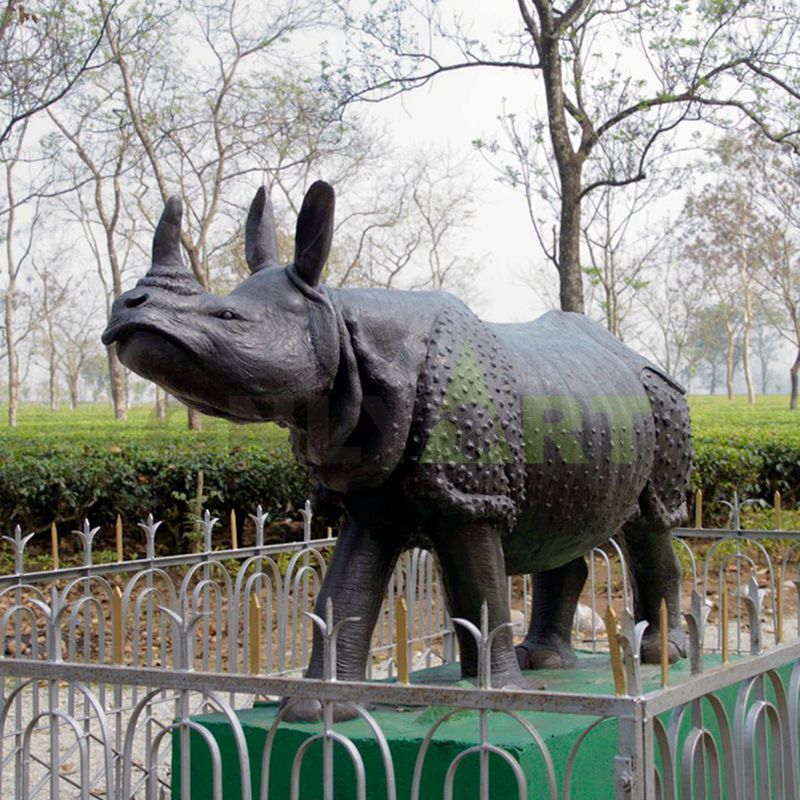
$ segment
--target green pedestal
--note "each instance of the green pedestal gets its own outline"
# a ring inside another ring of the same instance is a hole
[[[371,711],[388,741],[394,765],[398,800],[410,799],[414,767],[420,745],[433,724],[452,709],[440,708],[401,710],[391,708]],[[574,765],[572,797],[609,798],[614,797],[614,758],[618,752],[617,721],[609,718],[592,731],[582,745]],[[440,726],[429,749],[423,770],[421,798],[442,797],[445,775],[455,756],[479,741],[479,712],[461,711]],[[547,796],[545,766],[538,747],[518,722],[502,712],[489,714],[489,740],[516,758],[529,782],[528,796]],[[529,672],[531,683],[551,691],[590,694],[612,694],[613,684],[607,656],[582,654],[577,669]],[[560,788],[569,755],[576,740],[597,717],[566,714],[524,712],[519,715],[533,725],[543,738],[553,760]],[[292,763],[299,748],[306,739],[320,731],[320,723],[282,723],[273,748],[269,798],[289,798]],[[337,724],[336,730],[356,744],[364,763],[368,798],[386,798],[384,770],[377,742],[366,724],[359,719]],[[243,729],[250,757],[253,798],[258,798],[264,742],[277,711],[277,704],[269,702],[237,713]],[[241,788],[238,759],[230,727],[222,714],[211,714],[193,718],[211,732],[220,747],[223,769],[224,799],[239,800]],[[212,797],[210,761],[206,744],[193,732],[191,740],[191,798],[197,800]],[[322,796],[322,744],[311,744],[302,762],[300,797],[316,800]],[[334,797],[341,800],[356,798],[355,776],[349,756],[338,744],[335,749]],[[479,758],[477,754],[466,757],[457,770],[454,797],[464,800],[478,797]],[[492,754],[490,762],[491,798],[516,798],[516,781],[509,766]],[[455,664],[414,673],[412,683],[455,682],[458,672]],[[644,691],[656,689],[660,675],[658,666],[642,668]],[[173,798],[180,798],[180,754],[177,745],[173,750]],[[682,661],[670,668],[671,684],[689,680],[688,662]],[[736,685],[717,693],[732,719],[737,689]],[[706,657],[707,668],[716,664],[718,660],[712,656]]]

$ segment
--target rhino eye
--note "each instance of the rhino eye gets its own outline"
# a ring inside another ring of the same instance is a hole
[[[217,317],[224,320],[234,320],[239,318],[232,310],[226,309],[216,314]]]

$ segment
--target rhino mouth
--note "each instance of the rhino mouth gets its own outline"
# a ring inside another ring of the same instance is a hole
[[[185,342],[161,328],[148,323],[127,320],[109,325],[101,336],[102,343],[107,346],[116,342],[121,348],[130,336],[137,333],[145,333],[162,339],[184,350],[190,349]]]
[[[103,333],[101,337],[102,343],[107,346],[116,342],[121,343],[126,337],[135,332],[139,331],[153,333],[163,334],[163,331],[156,330],[155,326],[134,322],[128,320],[110,324]]]

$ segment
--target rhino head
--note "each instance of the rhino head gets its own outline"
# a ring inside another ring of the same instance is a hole
[[[297,222],[294,262],[279,267],[277,240],[271,203],[264,188],[258,189],[249,211],[246,228],[246,258],[252,274],[226,297],[207,293],[183,263],[180,238],[182,208],[181,199],[172,196],[166,204],[153,239],[152,266],[135,287],[114,301],[111,318],[102,338],[104,345],[116,344],[120,360],[131,370],[153,381],[191,407],[237,422],[272,420],[304,429],[316,403],[323,402],[333,386],[339,362],[339,331],[330,300],[317,285],[331,246],[335,194],[329,185],[319,180],[308,189]]]

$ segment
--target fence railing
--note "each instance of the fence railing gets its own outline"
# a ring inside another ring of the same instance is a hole
[[[664,685],[639,663],[638,647],[645,625],[632,620],[632,598],[622,551],[615,543],[589,553],[590,575],[575,622],[575,642],[589,652],[616,651],[623,684],[618,694],[493,690],[484,666],[476,688],[296,680],[308,659],[313,624],[330,633],[327,620],[309,618],[335,537],[311,540],[311,511],[305,509],[305,541],[289,545],[264,545],[265,514],[254,513],[255,546],[212,551],[213,518],[202,518],[203,552],[156,557],[157,523],[150,517],[142,526],[146,556],[135,560],[96,564],[91,548],[96,531],[87,523],[79,533],[85,554],[80,566],[33,572],[24,569],[29,537],[18,530],[8,540],[14,554],[15,573],[0,577],[0,748],[0,792],[14,790],[14,797],[156,798],[178,784],[183,797],[192,797],[191,762],[201,738],[212,777],[205,796],[221,798],[233,779],[243,798],[270,798],[270,773],[286,767],[290,792],[299,797],[303,757],[289,765],[276,763],[275,748],[284,723],[278,713],[255,763],[236,712],[267,696],[319,700],[324,713],[317,732],[323,751],[323,796],[333,797],[332,759],[350,759],[355,777],[354,797],[398,795],[392,750],[371,706],[449,706],[424,732],[410,779],[411,797],[421,797],[437,742],[460,709],[476,712],[474,744],[451,759],[438,793],[450,797],[463,761],[478,759],[478,797],[490,797],[490,762],[504,761],[520,797],[528,796],[528,785],[544,787],[544,797],[576,797],[576,766],[607,727],[615,727],[616,757],[608,766],[608,784],[618,797],[789,797],[799,797],[798,751],[800,531],[679,530],[674,545],[682,564],[691,679]],[[455,660],[454,620],[448,618],[436,563],[428,552],[416,550],[405,554],[395,570],[374,637],[369,675],[390,679],[406,659],[416,668]],[[333,724],[335,710],[349,703],[371,731],[381,757],[381,776],[372,775],[354,743]],[[497,714],[512,718],[538,755],[535,777],[490,735]],[[549,714],[576,715],[585,727],[561,763],[548,745],[544,722]],[[214,739],[196,715],[213,710],[227,718],[237,755],[234,763],[224,760]],[[529,580],[519,576],[508,583],[518,633],[527,627]],[[736,712],[724,709],[716,695],[724,687],[736,687]],[[408,609],[408,634],[397,640],[400,599]],[[621,626],[606,632],[603,621],[607,608],[615,610]],[[484,651],[492,632],[473,630]]]

